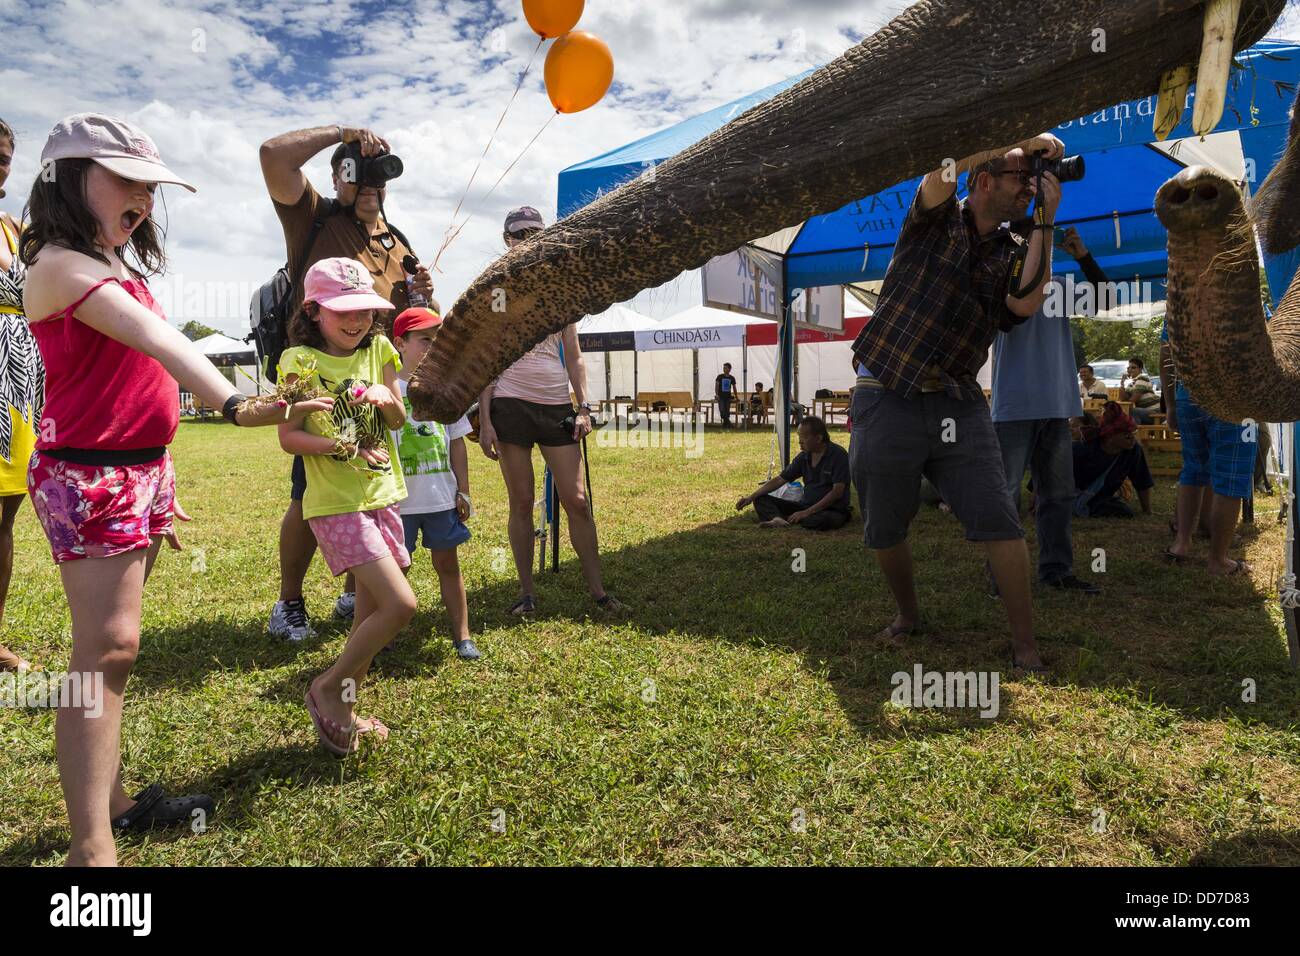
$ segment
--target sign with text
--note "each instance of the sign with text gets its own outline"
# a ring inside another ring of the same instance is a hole
[[[710,260],[702,269],[703,300],[705,305],[730,311],[774,320],[778,318],[782,295],[779,259],[776,255],[743,248],[734,252]],[[837,332],[843,330],[843,295],[840,285],[801,290],[793,302],[793,313],[796,324]]]

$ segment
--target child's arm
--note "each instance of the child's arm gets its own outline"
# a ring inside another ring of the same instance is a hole
[[[379,408],[386,425],[390,430],[397,430],[402,428],[406,421],[405,405],[400,396],[397,370],[394,364],[388,363],[383,368],[384,380],[383,385],[373,385],[368,389],[362,399]]]
[[[281,447],[287,453],[300,456],[334,454],[336,450],[336,440],[323,436],[313,435],[305,430],[305,419],[280,422],[278,426],[278,435]],[[285,384],[291,384],[299,378],[295,373],[284,377]]]
[[[467,449],[463,437],[458,437],[451,442],[449,453],[452,471],[456,481],[458,494],[462,494],[469,498],[470,490]],[[458,499],[457,508],[459,512],[461,509],[462,501]],[[464,510],[468,513],[468,505]]]
[[[214,366],[179,330],[160,318],[116,283],[106,283],[91,294],[76,310],[77,319],[97,331],[157,360],[179,384],[211,406],[221,409],[231,397],[239,394]],[[68,256],[61,266],[46,273],[55,295],[62,301],[75,302],[101,277]],[[284,412],[270,405],[260,412],[241,412],[239,423],[245,425],[264,425],[283,420]],[[329,406],[316,403],[298,403],[291,414],[299,420],[315,410]],[[77,259],[94,261],[74,253]]]

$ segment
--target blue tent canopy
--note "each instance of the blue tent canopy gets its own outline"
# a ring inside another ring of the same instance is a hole
[[[1156,98],[1152,95],[1063,123],[1052,131],[1064,141],[1069,154],[1086,153],[1087,177],[1082,183],[1065,184],[1058,223],[1075,225],[1102,268],[1116,281],[1151,280],[1160,299],[1166,267],[1166,232],[1151,211],[1156,188],[1184,165],[1149,144]],[[918,177],[804,222],[786,254],[786,288],[795,289],[883,278],[899,228],[919,182]],[[1240,130],[1244,155],[1257,183],[1263,179],[1283,149],[1300,63],[1300,45],[1266,39],[1238,56],[1222,119],[1216,131]],[[802,79],[806,72],[560,172],[558,210],[563,217],[702,139],[737,116]],[[1270,280],[1278,297],[1294,273],[1295,255],[1267,264]],[[1170,138],[1192,136],[1190,106]],[[1066,255],[1053,259],[1057,273],[1077,272],[1077,265]]]

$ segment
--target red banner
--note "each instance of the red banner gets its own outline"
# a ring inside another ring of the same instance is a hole
[[[824,332],[806,328],[796,328],[796,344],[801,345],[814,345],[842,341],[853,342],[870,318],[869,316],[845,317],[844,324],[844,331],[840,333]],[[774,322],[746,326],[747,344],[752,346],[776,345],[778,324]]]

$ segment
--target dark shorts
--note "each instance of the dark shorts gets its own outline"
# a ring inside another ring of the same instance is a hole
[[[301,456],[294,456],[291,472],[291,500],[302,501],[304,497],[307,483],[304,460]]]
[[[547,405],[514,398],[493,398],[491,405],[492,426],[501,441],[531,449],[534,444],[546,446],[562,446],[575,444],[572,428],[564,428],[562,422],[576,413],[570,404]]]
[[[413,554],[421,536],[425,548],[432,550],[451,550],[470,540],[471,533],[467,526],[459,520],[455,508],[444,511],[416,514],[401,514],[407,551]]]
[[[965,528],[967,540],[980,542],[1023,538],[1024,532],[1009,493],[1000,448],[985,400],[956,400],[943,393],[925,393],[910,401],[890,389],[859,387],[853,390],[851,460],[854,484],[859,488],[866,520],[865,545],[880,551],[902,543],[919,508],[921,477],[928,477]]]

